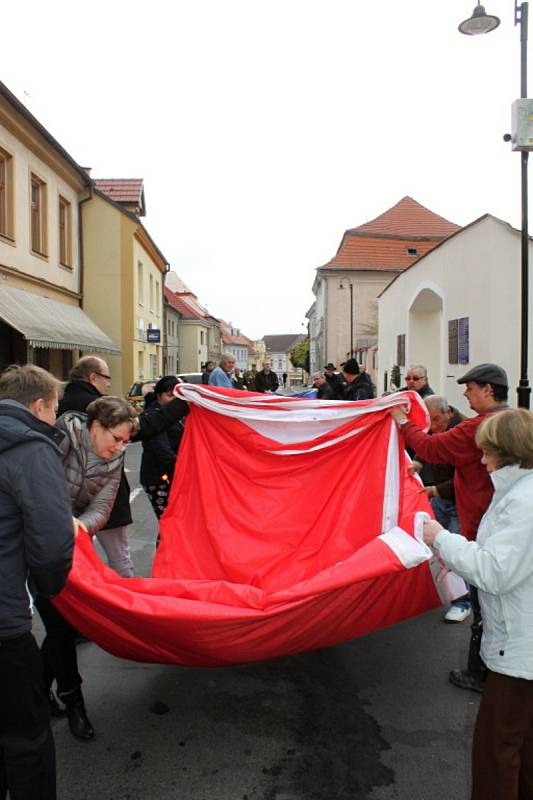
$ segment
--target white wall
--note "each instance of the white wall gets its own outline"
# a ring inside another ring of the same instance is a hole
[[[435,391],[443,394],[462,411],[470,411],[462,396],[463,388],[456,383],[457,379],[476,364],[489,361],[499,364],[506,369],[509,379],[511,404],[516,405],[516,390],[520,368],[520,233],[494,217],[486,216],[443,243],[406,271],[387,288],[379,300],[379,357],[378,392],[383,392],[383,373],[390,370],[396,362],[397,334],[406,334],[406,365],[421,363],[428,366],[430,382]],[[469,317],[470,337],[469,364],[448,364],[448,320]],[[424,325],[422,296],[438,305],[438,297],[442,303],[442,311],[428,310],[427,324]],[[530,355],[533,347],[533,337],[530,324]],[[533,265],[533,248],[530,242],[530,260]],[[533,293],[530,288],[530,310]]]

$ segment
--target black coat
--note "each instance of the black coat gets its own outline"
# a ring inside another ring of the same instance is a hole
[[[368,381],[367,375],[359,374],[352,383],[344,382],[342,385],[342,392],[341,399],[348,401],[356,401],[370,399],[374,398],[374,388],[372,383]]]
[[[85,412],[89,403],[103,395],[90,383],[83,381],[71,381],[66,385],[63,396],[59,402],[58,411],[58,417],[67,411],[74,411]]]
[[[338,399],[336,392],[330,383],[327,380],[326,382],[317,387],[317,399],[323,399],[327,400]]]
[[[144,441],[140,472],[140,481],[143,486],[149,486],[161,483],[163,475],[167,475],[168,479],[172,481],[177,454],[183,431],[183,423],[180,421],[170,427],[165,431]],[[163,408],[156,401],[146,412],[158,416]]]
[[[0,405],[0,640],[20,636],[31,630],[32,622],[27,586],[28,572],[36,589],[47,598],[59,593],[64,586],[71,564],[74,541],[71,503],[58,448],[63,435],[59,430],[39,420],[23,404],[10,400],[1,400]]]
[[[268,373],[263,370],[257,372],[255,382],[255,391],[262,393],[269,391],[275,392],[279,386],[279,381],[277,375],[272,370]]]

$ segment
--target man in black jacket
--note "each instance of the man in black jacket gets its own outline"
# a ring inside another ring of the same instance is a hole
[[[54,744],[49,723],[49,707],[44,685],[40,653],[31,632],[32,623],[27,581],[29,577],[41,595],[52,597],[62,590],[71,567],[74,534],[71,504],[57,445],[64,435],[54,427],[60,384],[53,376],[38,367],[28,365],[9,368],[0,377],[0,798],[4,798],[9,790],[11,797],[20,800],[56,800],[56,789]]]
[[[116,498],[106,527],[95,534],[106,554],[110,567],[123,577],[133,577],[134,571],[128,543],[127,528],[132,522],[130,503],[130,487],[123,470]],[[59,414],[72,410],[84,412],[91,401],[108,393],[111,382],[111,377],[107,363],[96,356],[84,356],[69,373],[69,382],[65,388],[64,395],[59,405]],[[157,413],[145,412],[139,416],[140,430],[130,441],[142,441],[159,434],[173,426],[188,413],[188,404],[176,397]]]
[[[414,365],[408,368],[406,376],[406,386],[402,387],[399,391],[406,391],[410,390],[415,391],[423,398],[435,394],[435,393],[428,381],[427,369],[422,365]]]
[[[260,393],[271,392],[275,392],[279,386],[279,380],[276,373],[271,371],[270,362],[265,361],[263,365],[263,369],[256,374],[255,383],[255,391]]]
[[[317,390],[317,399],[322,399],[329,400],[338,399],[332,385],[327,380],[323,372],[318,371],[313,374],[313,385]]]
[[[366,375],[361,375],[358,363],[355,358],[349,358],[342,366],[344,380],[341,388],[341,392],[340,396],[342,400],[351,401],[356,401],[370,399],[374,398],[374,389],[372,384]]]

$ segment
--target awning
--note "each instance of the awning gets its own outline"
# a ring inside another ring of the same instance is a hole
[[[119,354],[120,350],[102,330],[78,306],[70,305],[15,288],[0,287],[0,319],[22,334],[29,344],[33,347],[65,350],[88,350],[115,354]]]

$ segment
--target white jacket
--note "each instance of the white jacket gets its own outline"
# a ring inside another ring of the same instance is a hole
[[[440,556],[453,571],[478,588],[483,621],[483,633],[481,645],[481,656],[490,670],[507,675],[533,680],[533,469],[522,469],[517,466],[506,466],[492,473],[491,478],[495,487],[493,499],[480,524],[475,543],[449,531],[441,531],[434,540]]]

